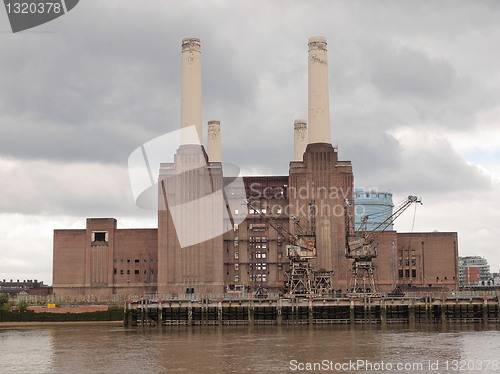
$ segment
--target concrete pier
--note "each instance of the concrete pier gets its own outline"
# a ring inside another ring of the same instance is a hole
[[[124,326],[147,325],[157,326],[174,325],[251,325],[272,324],[276,325],[307,324],[311,325],[320,324],[381,324],[384,329],[389,324],[408,324],[411,330],[418,324],[441,324],[444,329],[447,323],[500,323],[498,299],[470,298],[434,298],[430,297],[370,298],[312,298],[308,297],[255,299],[251,298],[226,299],[219,297],[217,298],[200,298],[161,300],[129,300],[125,305]]]

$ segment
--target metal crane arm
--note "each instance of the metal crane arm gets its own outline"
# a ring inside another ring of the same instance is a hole
[[[423,204],[420,197],[409,195],[408,198],[401,203],[397,206],[395,211],[392,215],[388,217],[375,228],[367,237],[367,241],[372,242],[388,228],[412,203],[418,203]]]

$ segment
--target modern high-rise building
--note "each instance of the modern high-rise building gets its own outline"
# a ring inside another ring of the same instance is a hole
[[[479,256],[467,256],[463,257],[459,257],[459,283],[461,288],[476,287],[486,286],[490,286],[494,285],[490,271],[490,267],[486,258]]]
[[[332,146],[329,101],[327,42],[322,36],[309,39],[308,66],[308,120],[290,120],[290,131],[294,131],[294,159],[290,162],[288,176],[247,176],[240,178],[225,165],[220,150],[224,126],[218,121],[209,121],[207,147],[203,145],[201,106],[201,47],[199,39],[183,39],[181,72],[182,76],[180,142],[172,162],[161,163],[157,182],[145,157],[144,163],[148,168],[144,175],[158,203],[158,229],[118,229],[116,220],[111,218],[89,218],[85,230],[54,230],[54,251],[53,286],[55,295],[105,295],[156,292],[160,294],[182,294],[187,291],[199,294],[220,294],[229,290],[266,288],[270,293],[283,290],[290,264],[286,248],[285,231],[295,234],[308,229],[315,231],[317,256],[311,262],[315,269],[333,273],[332,290],[348,290],[351,277],[352,260],[346,257],[345,199],[352,205],[355,198],[353,166],[350,161],[341,160],[337,147]],[[458,242],[456,233],[401,233],[386,231],[376,238],[378,257],[374,259],[378,287],[381,292],[391,291],[397,286],[458,289]],[[369,200],[388,210],[392,205],[391,196],[385,193]],[[259,210],[274,219],[274,226],[260,215]],[[138,154],[146,156],[147,151],[143,146]],[[245,200],[250,200],[255,208],[249,209]]]

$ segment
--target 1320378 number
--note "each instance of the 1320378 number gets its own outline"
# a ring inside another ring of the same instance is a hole
[[[455,371],[471,371],[492,370],[499,370],[499,364],[498,360],[447,360],[443,362],[445,363],[444,367],[447,372],[448,370]]]
[[[41,2],[39,3],[17,3],[9,4],[11,3],[6,4],[7,12],[10,13],[20,14],[49,13],[53,12],[57,14],[61,12],[61,3],[45,3]]]

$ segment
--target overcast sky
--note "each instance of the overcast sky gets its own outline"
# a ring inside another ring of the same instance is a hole
[[[330,102],[332,142],[339,147],[339,159],[352,161],[356,186],[392,190],[395,204],[411,193],[422,197],[424,204],[416,209],[414,231],[458,231],[460,255],[486,256],[493,272],[500,270],[500,47],[500,1],[200,1],[84,0],[65,16],[36,28],[12,35],[5,10],[0,9],[0,268],[0,279],[37,279],[51,285],[53,229],[85,228],[86,217],[116,217],[119,228],[157,227],[157,213],[136,208],[132,194],[127,167],[128,155],[143,143],[180,127],[180,102],[181,39],[192,36],[201,39],[204,131],[209,120],[221,120],[223,161],[240,165],[244,175],[286,175],[293,156],[293,120],[307,118],[307,44],[310,36],[326,36],[328,43]],[[399,232],[411,232],[414,213],[412,208],[397,220],[395,227]]]

